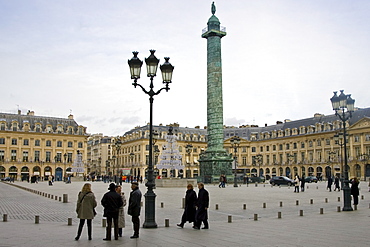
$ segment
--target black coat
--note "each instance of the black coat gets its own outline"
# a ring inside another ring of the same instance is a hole
[[[351,188],[351,195],[356,196],[360,195],[359,194],[359,183],[354,181],[350,182],[352,183]]]
[[[138,187],[131,191],[130,194],[128,210],[128,214],[132,216],[138,216],[140,215],[141,205],[141,199],[142,195],[141,192]]]
[[[186,221],[190,222],[190,223],[195,221],[195,218],[196,208],[195,208],[197,200],[196,192],[192,189],[186,191],[185,202],[185,207],[184,212],[182,218],[182,222],[186,222]]]
[[[113,191],[108,191],[110,192],[105,193],[101,201],[101,203],[104,208],[104,212],[103,216],[106,217],[118,218],[119,213],[119,209],[123,204],[122,198],[121,197],[117,192]]]
[[[198,195],[198,199],[196,204],[197,208],[196,215],[196,221],[200,221],[207,220],[208,218],[207,209],[209,206],[209,195],[208,191],[203,188],[199,190]]]

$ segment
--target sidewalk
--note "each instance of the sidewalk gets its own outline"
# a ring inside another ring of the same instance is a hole
[[[159,188],[155,190],[156,196],[156,221],[159,227],[155,229],[140,229],[140,239],[129,239],[132,234],[132,228],[131,217],[126,214],[126,227],[124,231],[124,236],[117,241],[106,242],[102,240],[105,235],[105,230],[102,226],[102,208],[99,201],[108,188],[108,184],[97,182],[91,183],[98,202],[97,215],[93,222],[93,241],[87,241],[87,232],[85,228],[79,241],[74,240],[77,229],[78,220],[74,210],[78,192],[82,188],[83,182],[68,184],[57,182],[52,186],[48,186],[46,181],[38,184],[30,184],[26,182],[15,182],[16,185],[60,196],[68,194],[69,203],[64,203],[10,185],[6,183],[0,183],[0,215],[8,214],[8,222],[1,221],[0,240],[0,246],[145,246],[289,246],[369,246],[370,240],[369,228],[370,212],[370,194],[367,189],[367,184],[361,183],[361,193],[364,197],[359,203],[358,210],[350,212],[337,212],[337,206],[343,207],[343,202],[338,202],[338,196],[342,201],[342,192],[327,192],[324,183],[308,184],[309,188],[305,192],[293,193],[294,188],[282,187],[272,187],[268,185],[234,187],[230,185],[223,189],[213,185],[206,185],[205,188],[209,191],[211,199],[209,213],[210,230],[194,230],[188,222],[183,229],[177,227],[183,211],[182,207],[182,198],[185,194],[185,188]],[[128,200],[130,189],[130,184],[123,184],[123,189]],[[35,215],[40,215],[40,224],[34,224]],[[73,218],[73,226],[67,226],[67,218]],[[144,196],[147,188],[141,184],[140,188]],[[141,212],[141,226],[144,220],[144,207]],[[165,227],[165,219],[169,219],[170,227]],[[228,223],[228,215],[232,215],[232,223]],[[258,214],[258,220],[254,221],[254,214]],[[320,215],[320,208],[324,208],[324,213]],[[282,213],[282,218],[278,219],[278,212]],[[301,210],[303,210],[303,216],[299,216]],[[161,201],[165,206],[161,208]],[[242,208],[246,203],[246,209]]]

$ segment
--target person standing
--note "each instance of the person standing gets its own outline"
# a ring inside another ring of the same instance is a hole
[[[195,222],[195,215],[196,211],[195,204],[196,206],[197,197],[196,193],[193,189],[193,185],[192,184],[188,184],[187,187],[187,189],[185,197],[185,205],[184,212],[182,216],[181,223],[176,225],[178,226],[182,228],[183,228],[184,224],[188,221],[189,223]],[[196,223],[192,224],[194,225]]]
[[[91,184],[89,183],[85,183],[82,188],[78,195],[76,210],[77,216],[80,220],[78,228],[77,236],[75,238],[76,241],[79,240],[86,219],[87,220],[88,234],[88,239],[91,240],[92,238],[92,219],[94,218],[95,214],[95,210],[94,210],[97,205],[96,199],[94,194],[91,189]]]
[[[299,193],[300,181],[299,177],[298,176],[297,174],[295,177],[294,183],[295,181],[295,188],[294,192],[295,192]]]
[[[359,181],[357,177],[354,177],[351,182],[351,195],[353,196],[354,204],[354,205],[358,205],[359,188]]]
[[[331,174],[328,178],[327,185],[327,190],[328,188],[330,193],[331,192],[331,188],[333,181],[332,176],[331,178]]]
[[[118,226],[118,233],[119,237],[122,237],[123,229],[125,226],[125,216],[124,207],[125,207],[127,203],[126,198],[124,194],[124,192],[122,192],[122,188],[121,185],[117,185],[116,187],[116,191],[120,196],[121,194],[122,202],[123,200],[123,204],[119,209]]]
[[[340,191],[339,181],[339,177],[337,176],[335,176],[334,182],[335,186],[334,190],[335,192],[338,188],[338,191]]]
[[[132,191],[130,193],[129,203],[128,210],[128,214],[132,216],[132,221],[133,225],[134,233],[130,238],[134,239],[135,238],[139,238],[139,231],[140,219],[139,219],[141,207],[141,199],[142,195],[140,189],[139,191],[139,186],[138,182],[133,182],[132,181],[131,186]]]
[[[198,229],[199,230],[202,223],[203,221],[204,227],[201,229],[209,229],[208,218],[208,212],[207,212],[209,205],[209,195],[208,191],[204,189],[204,184],[202,183],[198,183],[198,189],[199,189],[197,202],[196,205],[195,223],[193,227],[194,229]]]
[[[111,240],[112,220],[113,221],[114,227],[114,236],[115,240],[118,240],[118,224],[119,210],[123,203],[121,196],[115,191],[116,187],[114,183],[109,184],[109,192],[105,193],[101,201],[101,203],[104,208],[104,214],[103,216],[107,218],[106,236],[107,237],[102,240],[109,241]]]
[[[305,176],[302,176],[301,181],[301,192],[304,192],[305,188]]]
[[[49,186],[52,186],[53,184],[53,179],[51,175],[49,175],[48,178],[48,182]]]

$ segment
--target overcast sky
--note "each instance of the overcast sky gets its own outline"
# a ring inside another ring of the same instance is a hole
[[[35,115],[67,118],[71,111],[77,123],[87,127],[88,133],[102,133],[106,135],[120,135],[136,126],[142,126],[149,122],[149,97],[138,88],[133,88],[127,62],[132,56],[132,51],[139,51],[139,59],[150,56],[149,49],[155,49],[161,65],[167,55],[175,67],[170,92],[163,92],[154,98],[154,125],[178,122],[182,127],[207,126],[206,109],[206,39],[201,38],[202,31],[211,15],[211,1],[207,0],[42,0],[0,0],[0,112],[16,113],[19,108],[25,115],[28,110],[35,110]],[[357,107],[369,107],[370,49],[370,1],[349,0],[217,0],[216,4],[216,15],[228,33],[221,41],[222,48],[224,124],[238,126],[243,124],[272,125],[278,120],[290,119],[294,120],[311,117],[316,113],[333,114],[330,101],[334,91],[343,89],[355,99]],[[139,83],[146,87],[150,86],[144,65]],[[154,80],[155,89],[160,89],[162,79],[160,73]]]

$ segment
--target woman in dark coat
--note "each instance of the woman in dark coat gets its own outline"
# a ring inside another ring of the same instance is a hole
[[[195,222],[195,218],[196,208],[195,209],[197,198],[196,193],[193,189],[193,185],[192,184],[188,184],[187,187],[187,189],[185,197],[185,205],[184,212],[182,216],[181,223],[176,225],[182,228],[187,221],[190,223]]]
[[[81,191],[79,192],[77,201],[76,210],[77,216],[80,220],[77,236],[76,235],[75,240],[79,240],[85,221],[86,219],[87,221],[88,233],[88,239],[91,240],[92,238],[92,220],[95,216],[94,209],[97,205],[97,204],[94,193],[92,192],[90,183],[85,183]]]
[[[353,177],[355,178],[351,181],[352,186],[351,184],[351,194],[353,197],[354,201],[354,205],[358,205],[359,188],[359,179],[358,181],[357,177]]]

